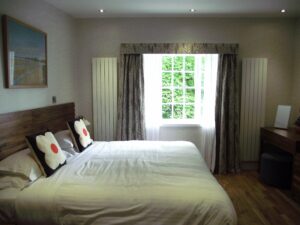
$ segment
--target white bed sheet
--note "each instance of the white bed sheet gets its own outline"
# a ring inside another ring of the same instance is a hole
[[[19,224],[62,224],[66,225],[87,224],[104,224],[108,225],[125,224],[185,225],[204,224],[233,225],[237,223],[236,214],[233,206],[226,193],[208,170],[197,148],[191,142],[165,142],[129,141],[127,142],[96,142],[85,151],[76,156],[50,178],[42,178],[20,192],[16,201],[16,211]]]
[[[0,224],[9,223],[14,223],[15,221],[15,200],[20,190],[19,190],[15,188],[8,188],[10,189],[1,190],[0,193]]]
[[[9,172],[6,173],[6,174],[2,172],[2,174],[0,174],[0,224],[9,223],[14,223],[15,221],[15,201],[20,190],[28,184],[29,184],[29,180],[27,178],[17,175],[9,174]]]

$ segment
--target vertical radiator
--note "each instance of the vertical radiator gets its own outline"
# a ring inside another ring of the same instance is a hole
[[[246,58],[242,60],[242,77],[241,110],[240,137],[241,157],[241,161],[248,162],[254,161],[258,161],[260,140],[259,137],[260,131],[260,127],[264,126],[265,112],[266,83],[267,79],[267,58]]]
[[[117,107],[117,58],[92,58],[92,73],[93,77],[92,81],[93,85],[93,116],[94,136],[95,140],[100,141],[110,141],[115,140],[116,134]]]

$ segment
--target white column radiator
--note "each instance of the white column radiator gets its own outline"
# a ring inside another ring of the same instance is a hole
[[[98,141],[110,141],[115,140],[116,134],[117,107],[117,58],[92,58],[93,92],[93,115],[94,139]]]
[[[254,161],[258,161],[260,138],[259,140],[260,127],[264,126],[265,112],[266,83],[267,79],[267,58],[246,58],[242,60],[242,81],[241,110],[240,137],[241,157],[241,161],[248,162]]]

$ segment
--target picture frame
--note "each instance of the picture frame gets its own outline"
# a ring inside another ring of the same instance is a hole
[[[5,75],[5,88],[40,88],[47,87],[47,34],[44,32],[30,25],[24,23],[16,19],[6,15],[2,15],[3,43]]]
[[[291,106],[287,105],[278,105],[277,110],[274,126],[275,128],[286,129],[288,128],[289,119],[291,110]]]

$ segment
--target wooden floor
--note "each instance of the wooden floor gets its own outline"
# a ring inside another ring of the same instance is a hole
[[[275,188],[264,185],[259,180],[256,172],[243,172],[238,175],[217,175],[216,177],[220,183],[227,192],[233,203],[237,213],[239,225],[289,225],[300,225],[300,205],[291,200],[287,195]]]

